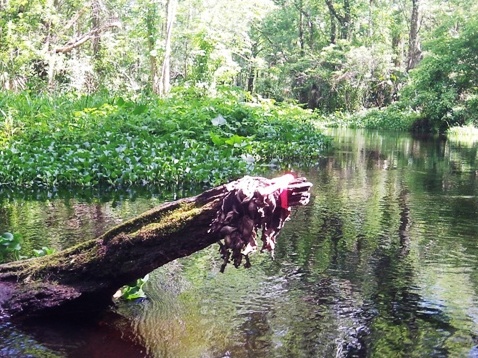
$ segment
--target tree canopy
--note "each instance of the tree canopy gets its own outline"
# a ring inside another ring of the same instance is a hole
[[[137,93],[151,92],[165,96],[173,86],[182,85],[213,89],[218,85],[231,85],[279,101],[292,99],[323,112],[354,111],[364,108],[386,106],[398,99],[404,86],[410,83],[412,90],[407,92],[413,108],[420,108],[425,116],[442,121],[453,112],[453,120],[449,123],[462,122],[475,105],[473,83],[465,80],[474,77],[476,45],[474,34],[477,5],[469,0],[395,0],[391,1],[339,0],[246,0],[239,2],[224,0],[64,0],[1,0],[0,8],[0,88],[15,91],[93,93],[106,90],[110,93]],[[422,92],[413,99],[410,94],[418,91]],[[457,108],[454,101],[466,104]]]

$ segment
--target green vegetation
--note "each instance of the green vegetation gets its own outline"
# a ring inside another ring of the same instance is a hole
[[[315,158],[328,143],[328,139],[315,129],[310,112],[287,104],[276,105],[271,101],[246,101],[244,92],[228,89],[222,90],[213,98],[192,89],[175,90],[168,99],[146,97],[133,101],[120,97],[112,99],[100,96],[73,98],[69,96],[54,97],[32,96],[27,93],[3,95],[0,100],[4,112],[15,119],[2,126],[0,154],[0,182],[4,185],[30,186],[41,185],[45,186],[70,185],[90,186],[99,184],[124,185],[152,183],[178,187],[188,187],[192,185],[215,185],[260,168],[262,164],[276,163],[282,165],[293,160],[306,161]]]
[[[415,122],[420,118],[419,113],[409,109],[404,109],[396,103],[382,109],[374,108],[353,113],[337,112],[327,116],[323,123],[329,127],[344,127],[355,128],[376,129],[385,130],[408,131],[412,130]]]
[[[209,1],[145,0],[132,1],[102,0],[60,2],[11,0],[0,3],[0,90],[5,91],[0,102],[1,141],[9,140],[21,129],[17,125],[22,113],[36,118],[38,134],[59,128],[57,136],[64,136],[64,126],[74,127],[74,136],[84,125],[86,131],[104,121],[104,117],[119,117],[130,126],[148,127],[165,103],[155,97],[167,98],[171,93],[177,101],[183,87],[213,92],[222,86],[237,87],[251,94],[281,102],[296,101],[305,107],[316,110],[334,125],[400,130],[443,131],[451,126],[468,124],[477,125],[476,40],[478,4],[472,0],[429,1],[409,0],[377,1],[355,0],[246,0],[236,3],[226,0]],[[135,171],[121,176],[112,168],[95,168],[95,172],[56,173],[58,168],[51,168],[32,180],[32,173],[22,173],[20,182],[78,182],[82,185],[106,180],[135,182],[145,176]],[[209,140],[224,145],[249,147],[248,141],[237,137],[221,140],[214,131]],[[7,97],[23,91],[29,92],[29,99],[23,99],[25,106],[16,113]],[[180,114],[168,109],[164,117],[182,122],[185,109]],[[165,171],[169,177],[181,177],[186,175]],[[214,181],[200,176],[192,181]],[[198,102],[193,101],[191,111],[197,111]],[[95,162],[80,156],[85,165]],[[148,181],[165,181],[153,175]],[[180,126],[179,131],[189,131],[189,127]],[[70,147],[59,154],[68,156]],[[57,141],[51,148],[56,153]],[[143,122],[146,115],[153,117]]]
[[[409,130],[424,132],[445,132],[450,128],[464,126],[469,129],[478,127],[478,60],[476,54],[478,50],[478,44],[476,40],[478,32],[478,22],[475,17],[468,17],[462,14],[456,14],[452,17],[446,17],[441,25],[432,32],[433,36],[424,43],[426,51],[421,62],[407,74],[407,80],[401,83],[406,85],[400,90],[401,98],[396,102],[388,103],[387,107],[380,109],[373,108],[362,111],[358,109],[368,106],[356,106],[345,113],[337,112],[329,117],[328,122],[330,126],[346,126],[359,128],[378,129]],[[465,131],[459,129],[453,129],[454,136]],[[466,130],[468,136],[476,131]],[[460,26],[455,25],[460,19]]]
[[[17,234],[13,234],[9,232],[5,232],[0,235],[0,263],[15,260],[19,260],[27,257],[20,255],[22,247],[21,241],[21,236]],[[34,249],[33,252],[34,257],[46,256],[52,254],[56,252],[56,249],[44,246],[40,249]]]
[[[463,126],[457,126],[450,128],[447,132],[447,138],[454,142],[458,142],[470,145],[474,143],[478,142],[478,128],[472,125],[467,125]]]
[[[0,263],[15,260],[19,260],[27,257],[20,255],[22,249],[21,236],[17,234],[13,234],[9,232],[5,232],[0,235]],[[43,247],[38,250],[34,249],[33,253],[35,257],[43,256],[55,253],[56,251],[54,248]]]
[[[133,284],[125,286],[124,287],[120,289],[120,297],[125,300],[133,300],[146,297],[146,295],[143,289],[144,284],[149,280],[149,274],[144,277],[140,279],[137,279]]]
[[[5,232],[0,235],[0,263],[10,259],[18,260],[20,258],[19,253],[21,249],[20,237],[9,232]]]
[[[477,56],[478,50],[478,20],[474,17],[461,19],[459,29],[456,25],[456,18],[438,28],[435,32],[435,38],[427,43],[429,52],[420,64],[411,74],[411,82],[404,90],[404,101],[420,112],[422,119],[427,121],[427,125],[432,129],[443,131],[451,127],[467,125],[478,126],[478,60]]]
[[[40,249],[35,249],[34,248],[33,253],[35,257],[40,257],[53,254],[56,252],[56,249],[47,247],[48,246],[44,246]]]

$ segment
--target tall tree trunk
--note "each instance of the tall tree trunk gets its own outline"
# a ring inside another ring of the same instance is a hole
[[[366,39],[370,45],[370,42],[373,46],[373,40],[374,31],[373,33],[374,28],[373,9],[373,0],[369,0],[368,15],[368,23],[369,21],[368,28],[368,39]]]
[[[166,7],[166,16],[165,39],[165,50],[163,62],[162,67],[160,83],[161,85],[160,91],[160,95],[166,95],[170,90],[170,65],[171,51],[172,31],[176,13],[177,4],[177,0],[168,0]]]
[[[104,74],[103,67],[101,60],[101,32],[96,32],[92,38],[93,60],[94,69],[95,75],[89,79],[90,84],[88,85],[93,89],[98,89],[102,81],[101,78]],[[101,0],[92,0],[91,5],[92,26],[94,30],[102,27],[102,5]]]
[[[336,35],[337,31],[336,24],[336,19],[332,12],[329,9],[330,23],[330,42],[331,44],[335,44],[336,42]]]
[[[91,5],[92,21],[92,25],[93,29],[100,28],[101,26],[101,5],[100,0],[92,0]],[[99,33],[95,33],[92,40],[93,48],[93,55],[96,60],[98,58],[101,47],[101,38]]]
[[[343,8],[344,12],[343,15],[338,13],[334,5],[331,0],[325,0],[327,7],[328,7],[331,19],[331,43],[335,43],[336,24],[334,20],[336,20],[340,25],[340,39],[349,39],[352,25],[351,8],[349,0],[343,0]]]
[[[344,13],[343,22],[341,22],[341,38],[344,39],[350,39],[351,23],[352,19],[351,18],[351,10],[350,1],[348,0],[344,0]]]
[[[390,31],[391,35],[391,41],[392,51],[394,55],[393,60],[394,65],[397,69],[401,69],[404,65],[404,50],[403,33],[401,29],[403,25],[402,21],[402,14],[400,10],[395,10],[392,14],[392,18],[395,25],[391,27]]]
[[[150,65],[150,83],[151,89],[155,94],[159,94],[161,89],[160,80],[160,76],[158,64],[158,56],[156,50],[156,43],[158,36],[157,26],[158,16],[158,12],[157,5],[155,1],[154,1],[146,5],[145,23],[147,31],[147,35],[148,53]]]
[[[420,60],[422,54],[420,45],[419,34],[419,4],[420,0],[412,0],[412,11],[410,21],[410,26],[409,43],[407,65],[407,71],[408,71],[416,67]]]
[[[255,82],[257,75],[256,59],[259,54],[260,50],[259,47],[259,43],[255,42],[254,42],[251,47],[251,55],[248,59],[248,68],[247,87],[247,91],[251,93],[254,93],[255,87]]]
[[[256,71],[254,66],[251,66],[249,70],[249,73],[247,81],[247,91],[251,93],[255,92],[254,91],[254,87]]]
[[[301,0],[299,2],[299,37],[300,53],[300,57],[303,57],[305,53],[304,26],[303,21],[304,23],[303,6],[303,1]]]
[[[304,4],[303,0],[299,0],[298,3],[294,1],[294,5],[299,12],[299,40],[302,56],[305,54],[305,47],[306,41],[311,51],[314,47],[314,39],[315,33],[313,21],[310,14],[306,10],[305,12]],[[309,35],[307,41],[306,39],[306,30],[305,32],[306,26],[309,30]]]

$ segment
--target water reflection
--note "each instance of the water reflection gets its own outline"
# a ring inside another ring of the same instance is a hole
[[[56,249],[61,250],[83,241],[96,237],[112,227],[127,219],[135,216],[166,201],[175,199],[179,193],[169,192],[159,188],[147,187],[143,188],[114,189],[91,189],[71,188],[67,190],[43,191],[39,188],[31,189],[15,192],[4,188],[0,190],[0,232],[10,231],[21,236],[22,240],[22,250],[21,255],[28,257],[32,256],[33,250],[46,246]],[[188,192],[181,192],[182,196],[192,195],[198,192],[200,188],[196,188]]]
[[[215,246],[156,270],[145,287],[149,299],[141,303],[119,305],[118,312],[128,319],[128,325],[113,323],[117,331],[132,335],[131,345],[139,343],[145,347],[128,356],[175,357],[419,357],[476,356],[478,340],[478,221],[478,146],[453,143],[437,138],[413,138],[405,134],[334,130],[335,148],[312,169],[301,173],[314,183],[312,200],[308,206],[294,211],[279,240],[274,261],[266,255],[254,254],[250,270],[228,268],[224,274],[218,273],[221,262]],[[31,246],[47,243],[62,247],[103,230],[160,202],[159,196],[138,197],[133,200],[126,198],[114,201],[84,200],[72,197],[67,200],[50,199],[46,202],[14,200],[5,201],[0,216],[6,221],[0,229],[23,230]],[[27,334],[27,327],[16,336],[61,356],[91,355],[96,349],[82,345],[59,347]],[[108,336],[105,332],[92,329],[92,336]],[[6,326],[0,330],[6,332],[12,329]]]

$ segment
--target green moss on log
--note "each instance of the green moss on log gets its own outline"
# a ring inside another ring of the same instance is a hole
[[[199,207],[191,203],[181,203],[170,207],[165,211],[151,210],[136,218],[114,228],[97,238],[76,245],[70,248],[51,255],[14,262],[2,265],[0,272],[0,278],[7,278],[9,272],[14,273],[17,280],[28,282],[56,279],[60,273],[78,271],[81,267],[85,273],[89,268],[105,258],[110,252],[121,251],[121,249],[136,245],[142,241],[162,239],[178,232],[205,210],[211,210],[211,205]],[[149,221],[154,217],[156,222]],[[140,228],[134,232],[134,228]]]

